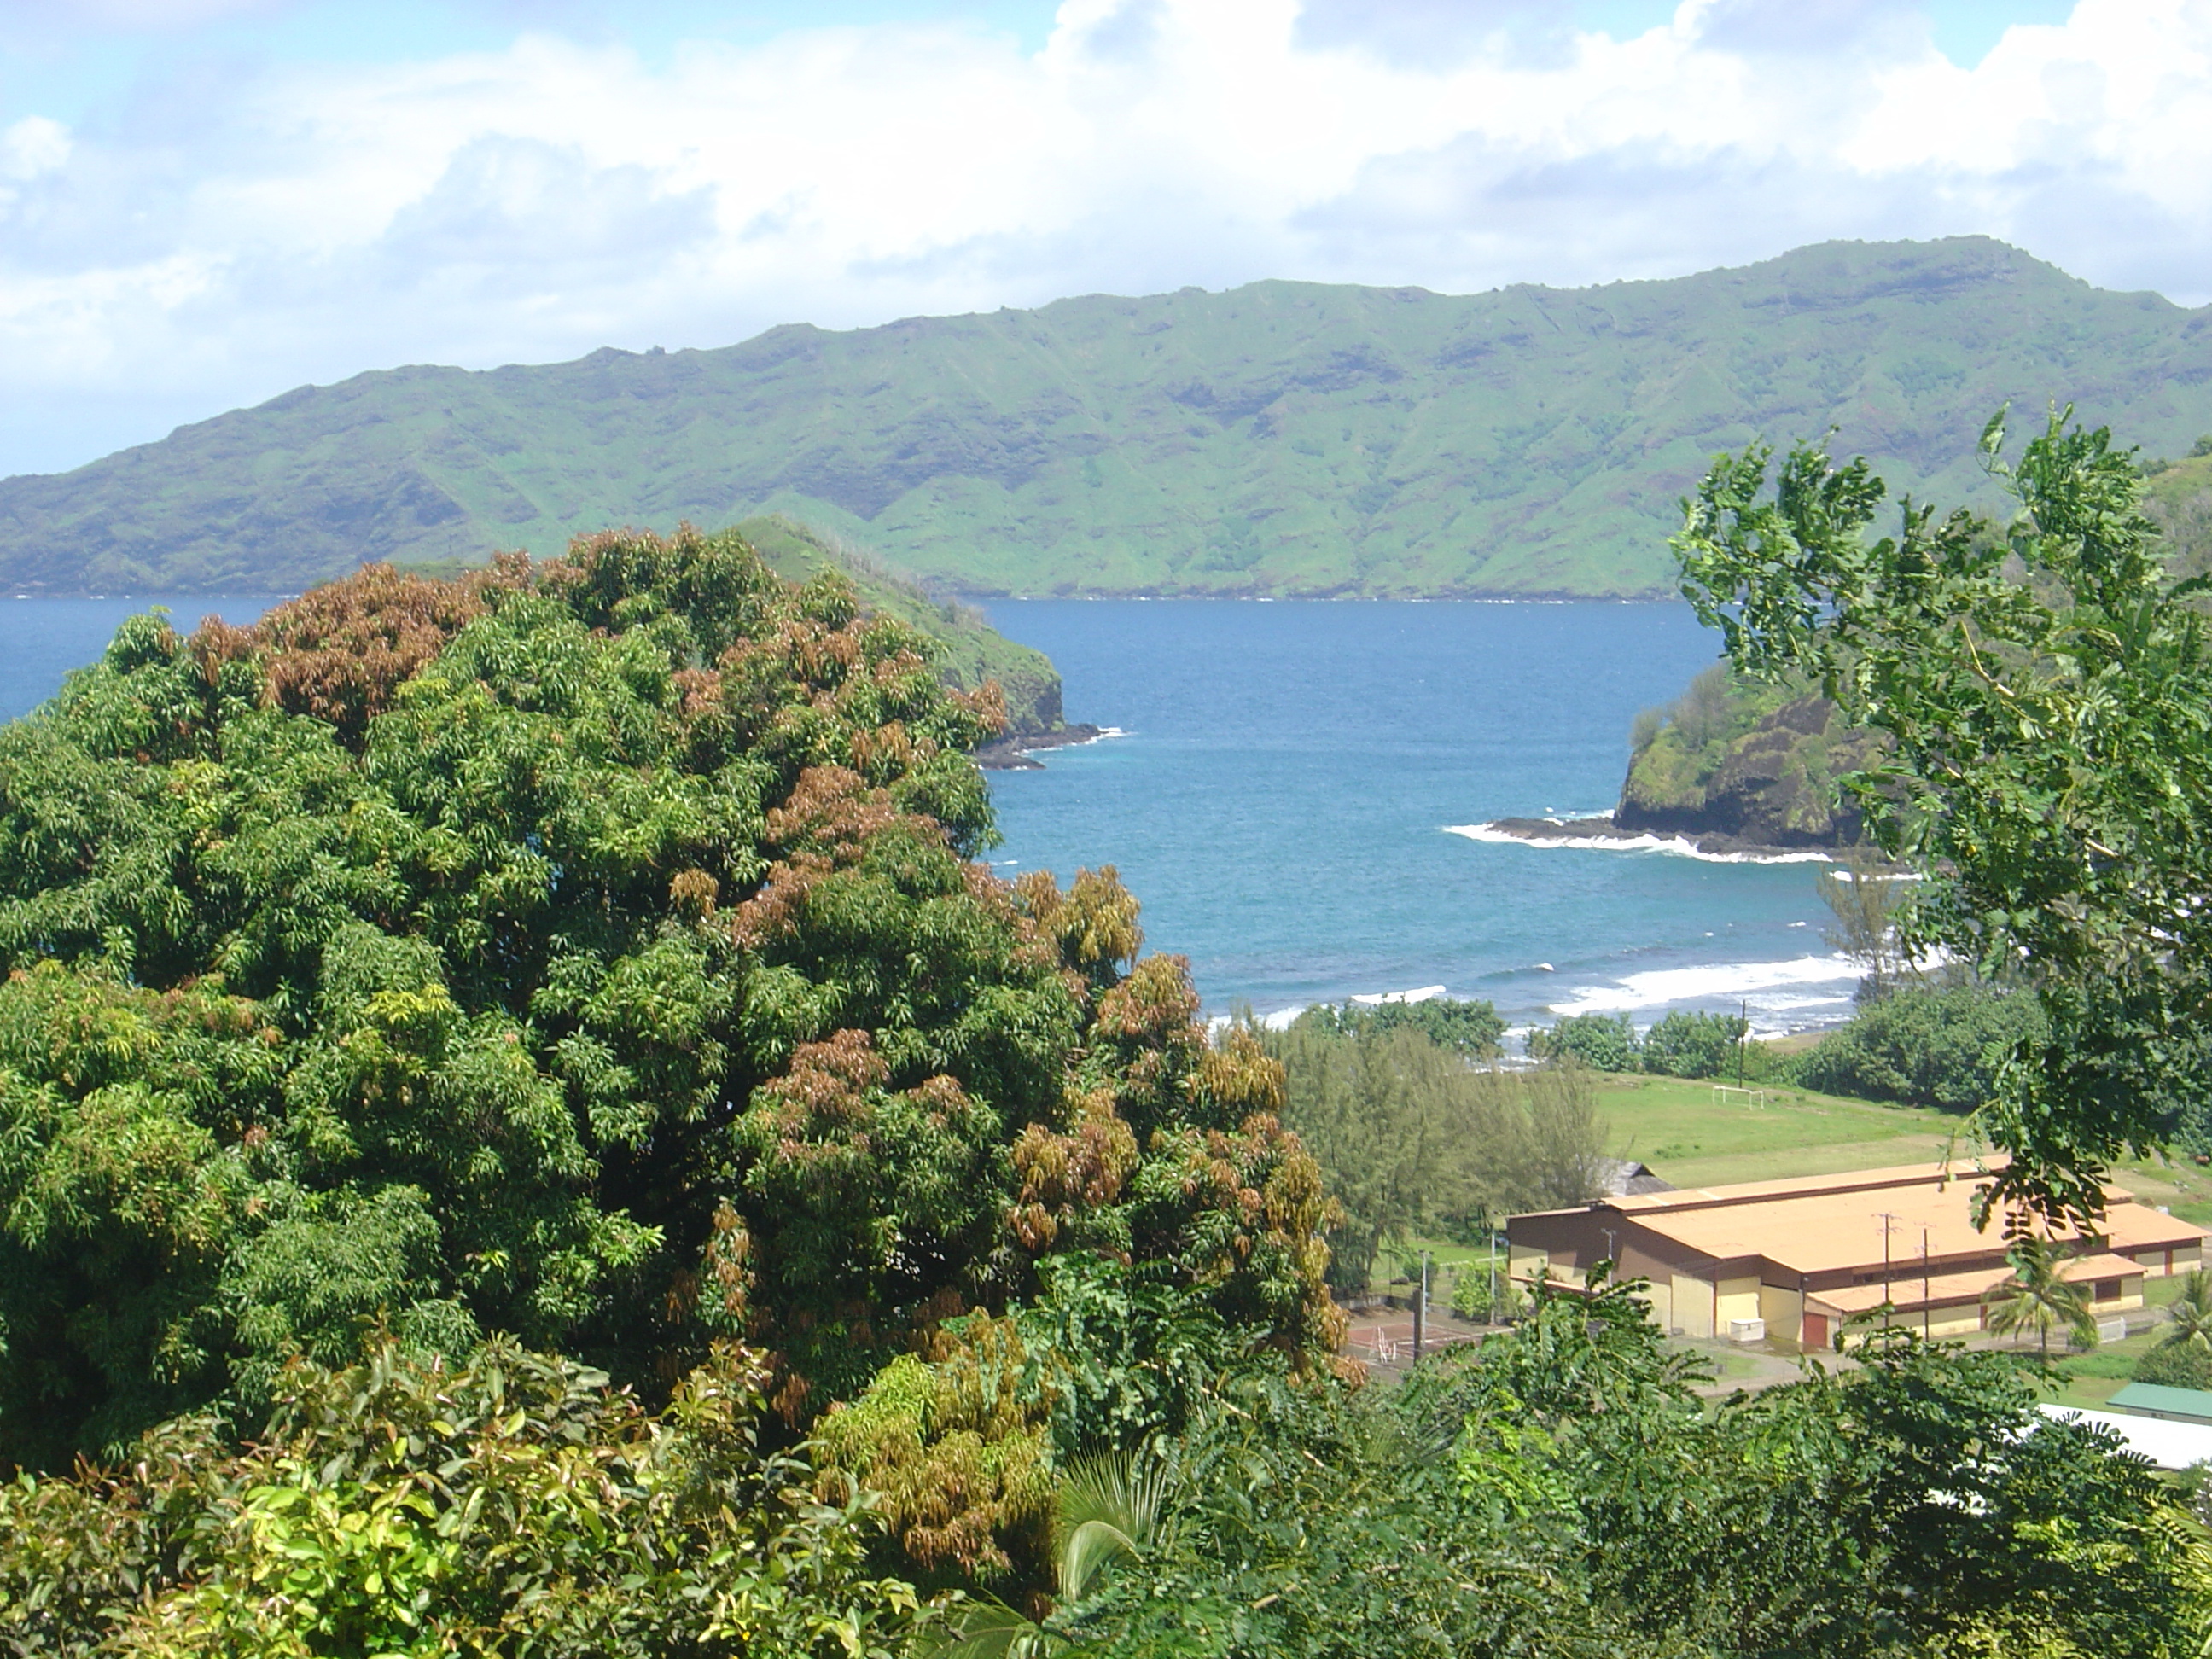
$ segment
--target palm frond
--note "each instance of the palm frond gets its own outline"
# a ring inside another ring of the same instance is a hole
[[[1038,1659],[1051,1650],[1053,1639],[1033,1620],[994,1597],[981,1597],[957,1610],[950,1629],[934,1640],[918,1644],[915,1650],[921,1659]]]
[[[2166,1312],[2171,1328],[2163,1340],[2162,1346],[2191,1345],[2201,1347],[2212,1347],[2212,1273],[2200,1267],[2185,1275],[2179,1294]]]
[[[1060,1490],[1060,1548],[1057,1565],[1060,1601],[1073,1603],[1088,1595],[1098,1573],[1115,1559],[1139,1555],[1155,1537],[1168,1488],[1168,1464],[1159,1456],[1119,1453],[1077,1459],[1070,1466]]]

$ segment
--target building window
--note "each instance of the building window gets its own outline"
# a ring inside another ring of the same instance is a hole
[[[2096,1281],[2094,1288],[2094,1299],[2100,1302],[2118,1300],[2120,1294],[2120,1284],[2117,1279]]]

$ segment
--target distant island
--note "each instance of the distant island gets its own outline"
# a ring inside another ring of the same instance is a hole
[[[1875,457],[1895,489],[1996,504],[1973,463],[1972,437],[1996,404],[2063,400],[2166,456],[2212,427],[2212,313],[2092,287],[2000,242],[1974,236],[1927,242],[1824,243],[1741,269],[1571,290],[1518,286],[1478,295],[1280,282],[1134,299],[1101,297],[839,333],[793,325],[723,349],[597,353],[574,362],[479,372],[414,366],[295,391],[66,473],[0,481],[0,581],[15,592],[294,591],[373,560],[459,562],[516,546],[544,556],[609,524],[718,528],[778,513],[870,550],[939,591],[965,593],[1656,598],[1672,594],[1672,505],[1717,450],[1838,429],[1838,449]]]

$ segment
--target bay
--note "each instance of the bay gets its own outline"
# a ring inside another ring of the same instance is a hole
[[[1716,650],[1684,606],[1652,605],[1030,600],[993,603],[994,625],[1048,653],[1064,673],[1068,714],[1125,733],[1082,748],[1047,751],[1043,770],[991,775],[1005,846],[989,855],[1003,873],[1115,864],[1143,903],[1148,948],[1187,954],[1207,1010],[1279,1013],[1319,1001],[1444,985],[1454,995],[1490,997],[1516,1024],[1546,1024],[1559,1012],[1626,1010],[1644,1024],[1671,1007],[1747,1008],[1762,1032],[1828,1024],[1848,1014],[1852,971],[1826,950],[1810,866],[1709,863],[1664,852],[1594,851],[1480,842],[1452,831],[1501,817],[1602,813],[1617,799],[1634,711],[1672,697]],[[245,624],[274,601],[264,596],[140,596],[0,602],[0,718],[17,718],[54,694],[68,671],[96,659],[124,617],[160,605],[182,629],[211,613]]]
[[[1092,745],[1042,752],[1043,769],[991,775],[1004,846],[990,855],[1002,873],[1114,864],[1142,904],[1148,949],[1186,954],[1207,1010],[1282,1013],[1314,1002],[1445,986],[1452,995],[1490,998],[1516,1024],[1547,1024],[1560,1012],[1625,1011],[1644,1025],[1672,1007],[1747,1011],[1762,1034],[1830,1024],[1848,1016],[1854,970],[1826,947],[1812,866],[1709,862],[1669,851],[1591,850],[1481,842],[1454,831],[1502,817],[1599,815],[1618,799],[1635,711],[1673,697],[1718,648],[1686,607],[1676,605],[1026,600],[989,604],[994,626],[1050,655],[1065,677],[1067,717],[1121,731]]]
[[[158,608],[167,611],[173,626],[187,632],[204,617],[216,614],[236,626],[250,623],[276,600],[266,596],[124,595],[109,598],[0,599],[0,720],[17,719],[56,694],[68,672],[98,660],[119,624],[130,616]]]

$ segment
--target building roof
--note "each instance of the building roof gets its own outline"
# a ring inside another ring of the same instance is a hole
[[[2148,1458],[2154,1465],[2168,1469],[2184,1469],[2212,1458],[2212,1425],[2202,1425],[2075,1408],[2044,1402],[2037,1409],[2051,1419],[2110,1429],[2124,1442],[2127,1449]]]
[[[1808,1304],[1846,1315],[1869,1312],[1887,1302],[1900,1309],[1975,1302],[2014,1274],[2009,1265],[1960,1273],[1934,1274],[1925,1283],[1910,1264],[1899,1263],[1893,1280],[1808,1291]],[[2069,1283],[2085,1283],[2142,1274],[2144,1269],[2130,1258],[2109,1252],[2098,1252],[2069,1259],[2061,1268],[2061,1277]]]
[[[1653,1194],[1623,1208],[1679,1210],[1743,1204],[1807,1194],[1952,1181],[1968,1177],[1939,1164],[1921,1163],[1819,1176],[1790,1177],[1698,1188],[1684,1188],[1662,1194]],[[1992,1167],[2002,1167],[2003,1159],[1991,1160]]]
[[[1613,1200],[1617,1206],[1644,1227],[1717,1261],[1761,1257],[1780,1267],[1806,1274],[1881,1264],[1887,1256],[1894,1267],[1927,1256],[1935,1261],[1988,1254],[1994,1242],[1991,1233],[1973,1226],[1968,1200],[1972,1188],[1987,1177],[1944,1179],[1924,1166],[1906,1171],[1866,1172],[1835,1182],[1765,1182],[1685,1193],[1688,1204],[1673,1205],[1670,1194]]]
[[[1761,1260],[1780,1271],[1808,1276],[1849,1271],[1863,1277],[1882,1270],[1886,1250],[1893,1283],[1901,1282],[1923,1258],[1955,1273],[1966,1261],[1985,1268],[2004,1246],[1997,1229],[1974,1226],[1969,1200],[1973,1190],[1994,1179],[1991,1169],[1962,1170],[1923,1164],[1824,1176],[1613,1196],[1572,1211],[1542,1212],[1562,1216],[1607,1210],[1689,1252],[1720,1262]],[[2205,1230],[2138,1203],[2124,1188],[2106,1186],[2107,1214],[2091,1247],[2131,1254],[2203,1243]]]
[[[2198,1419],[2212,1425],[2212,1392],[2135,1382],[2128,1383],[2111,1397],[2110,1402],[2114,1407]]]
[[[1676,1190],[1673,1184],[1662,1179],[1640,1161],[1624,1159],[1600,1160],[1598,1177],[1606,1193],[1615,1196],[1671,1192]]]
[[[2112,1249],[2128,1254],[2203,1243],[2206,1231],[2150,1206],[2132,1200],[2109,1203],[2101,1229]]]

